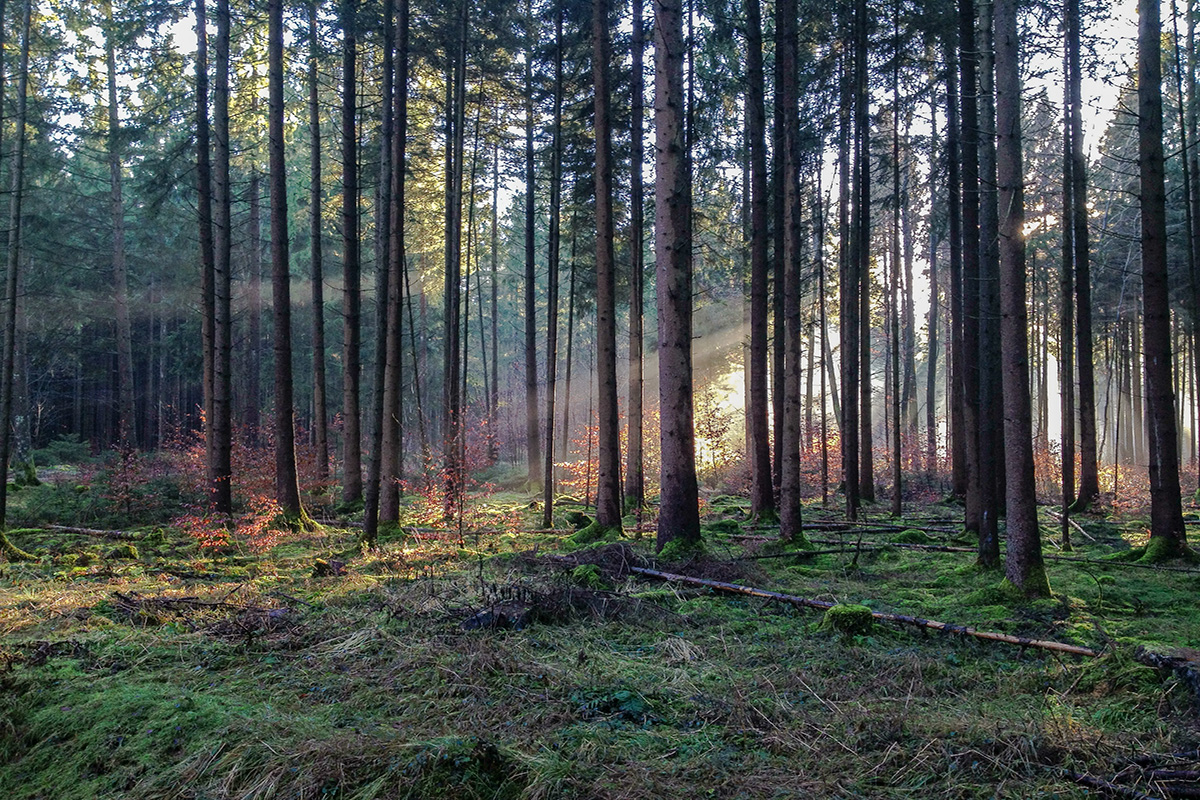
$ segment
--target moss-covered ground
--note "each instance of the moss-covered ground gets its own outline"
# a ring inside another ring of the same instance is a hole
[[[712,497],[705,507],[705,547],[655,561],[652,527],[628,521],[622,542],[590,549],[568,540],[570,530],[539,532],[541,512],[531,496],[504,494],[474,499],[472,524],[441,528],[415,518],[383,536],[377,551],[359,551],[357,529],[332,526],[286,536],[266,553],[236,545],[213,554],[170,527],[137,530],[133,542],[37,527],[11,532],[12,543],[39,556],[33,563],[0,563],[0,798],[509,798],[1096,797],[1071,776],[1090,776],[1157,797],[1168,793],[1158,770],[1197,769],[1197,699],[1185,682],[1136,662],[1137,645],[1182,656],[1200,651],[1200,572],[1184,561],[1168,572],[1107,559],[1141,543],[1116,520],[1081,518],[1094,540],[1075,535],[1074,561],[1047,561],[1054,598],[1023,605],[1000,588],[1002,574],[979,571],[970,552],[921,549],[930,545],[970,546],[953,533],[954,509],[927,508],[890,528],[810,531],[811,550],[773,546],[777,528],[751,527],[743,499]],[[627,570],[631,564],[1093,648],[1105,655],[1088,659],[879,624],[848,632],[822,627],[822,613],[645,579]],[[809,520],[835,515],[808,508]]]

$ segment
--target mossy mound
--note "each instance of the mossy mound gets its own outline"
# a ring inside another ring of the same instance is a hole
[[[707,555],[707,550],[702,539],[696,540],[674,539],[666,544],[658,554],[660,560],[668,562],[677,562],[694,560]]]
[[[870,633],[874,627],[874,619],[870,608],[860,604],[838,604],[827,610],[820,625],[820,630],[833,631],[846,635],[864,635]]]
[[[897,544],[928,544],[936,541],[923,531],[916,529],[908,529],[889,537],[888,541]]]
[[[581,587],[594,590],[602,590],[608,588],[607,584],[604,580],[599,567],[594,564],[581,564],[573,569],[571,575],[572,582]]]
[[[593,522],[592,518],[586,514],[578,511],[569,511],[562,517],[569,525],[577,531],[579,531],[590,526]]]
[[[1119,692],[1129,692],[1140,693],[1157,691],[1162,683],[1159,672],[1155,669],[1137,662],[1128,647],[1120,647],[1100,657],[1089,661],[1082,666],[1077,686],[1078,690],[1103,696]]]
[[[725,535],[735,535],[741,533],[742,530],[741,525],[738,521],[730,519],[720,519],[702,526],[702,530],[706,533],[710,534]]]
[[[574,534],[567,537],[567,541],[574,545],[590,545],[598,543],[611,543],[621,540],[622,532],[620,526],[606,526],[594,521],[580,529]]]
[[[119,560],[137,560],[139,557],[138,549],[132,544],[124,543],[118,545],[110,550],[107,555],[108,559]]]

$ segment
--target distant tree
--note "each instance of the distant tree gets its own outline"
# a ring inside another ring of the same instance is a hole
[[[313,318],[312,328],[313,418],[317,478],[324,480],[328,477],[329,463],[327,396],[325,360],[323,238],[322,232],[323,208],[321,145],[321,117],[318,55],[320,46],[318,23],[320,0],[310,0],[309,9],[307,81],[310,145],[310,269]]]
[[[341,109],[342,147],[342,233],[343,255],[343,458],[342,499],[344,503],[354,503],[363,499],[360,386],[361,372],[361,273],[359,217],[357,103],[357,24],[358,0],[341,0],[340,16],[343,36],[342,49],[342,86]]]
[[[229,114],[230,33],[231,25],[229,0],[216,0],[216,39],[214,48],[213,115],[214,153],[213,157],[214,299],[213,343],[214,359],[212,396],[212,441],[210,445],[209,477],[215,511],[220,514],[232,514],[232,416],[231,213]]]
[[[639,509],[645,505],[645,481],[643,448],[644,426],[644,313],[644,211],[643,164],[644,156],[643,133],[644,99],[644,24],[642,0],[631,0],[632,24],[631,48],[632,52],[630,122],[630,263],[629,282],[630,294],[629,375],[627,429],[627,460],[624,491],[626,508]]]

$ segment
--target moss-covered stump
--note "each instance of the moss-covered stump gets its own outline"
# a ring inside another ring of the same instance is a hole
[[[603,525],[597,521],[593,521],[592,523],[580,529],[575,533],[567,537],[567,541],[575,545],[587,545],[599,543],[609,543],[619,541],[623,535],[620,526],[609,526]]]
[[[827,610],[820,626],[821,630],[833,631],[846,635],[862,635],[870,633],[874,627],[874,618],[870,608],[860,604],[838,604]]]
[[[894,535],[889,538],[889,542],[897,544],[928,544],[936,541],[923,531],[916,529],[908,529]]]

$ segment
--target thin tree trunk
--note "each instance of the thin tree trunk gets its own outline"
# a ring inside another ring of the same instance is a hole
[[[937,473],[938,435],[938,425],[936,408],[938,360],[939,352],[939,315],[942,303],[939,284],[940,225],[935,219],[930,224],[929,241],[930,304],[928,318],[928,341],[926,387],[926,447],[925,470],[931,481]],[[937,149],[938,131],[936,88],[930,98],[931,128],[933,132],[931,139],[929,185],[931,207],[936,210],[940,207],[941,199],[938,190],[940,171],[938,167],[940,155]]]
[[[1074,326],[1075,300],[1075,229],[1071,222],[1074,206],[1072,196],[1076,186],[1073,176],[1075,166],[1072,142],[1073,133],[1071,104],[1076,101],[1071,88],[1070,58],[1064,58],[1065,78],[1063,156],[1062,266],[1060,275],[1059,342],[1059,367],[1061,434],[1060,444],[1061,466],[1060,476],[1062,507],[1061,533],[1064,549],[1070,549],[1070,513],[1075,502],[1075,378],[1074,363],[1075,349]],[[1070,15],[1072,0],[1066,0],[1066,13]]]
[[[784,378],[784,429],[781,443],[780,536],[784,541],[799,542],[805,540],[802,530],[800,430],[801,424],[800,392],[802,363],[800,346],[801,340],[800,222],[799,165],[799,116],[797,75],[797,5],[795,0],[780,0],[776,6],[776,50],[778,83],[776,89],[776,101],[782,122],[783,162],[782,176],[784,243],[783,251],[785,312],[783,329],[785,361]]]
[[[856,190],[855,225],[858,288],[856,298],[859,304],[857,338],[860,375],[858,401],[860,405],[859,462],[859,491],[863,502],[875,502],[873,450],[872,378],[870,312],[871,172],[871,155],[868,63],[869,45],[869,14],[866,0],[857,0],[856,9],[855,126],[857,186]],[[848,396],[845,401],[849,404],[853,400]]]
[[[747,131],[749,140],[750,182],[750,376],[749,403],[752,477],[751,510],[757,520],[767,523],[773,522],[776,515],[773,487],[768,410],[768,294],[769,287],[767,181],[765,138],[765,101],[760,0],[748,0],[746,4],[747,25]]]
[[[125,245],[125,226],[122,190],[121,130],[118,104],[114,24],[111,0],[105,0],[106,29],[105,34],[105,52],[107,72],[108,122],[108,154],[110,178],[110,205],[112,225],[112,272],[117,351],[118,410],[118,446],[123,449],[136,448],[138,444],[133,379],[132,339]]]
[[[860,502],[859,479],[859,461],[858,384],[860,379],[857,341],[859,333],[859,305],[857,297],[859,282],[858,235],[851,225],[851,153],[854,93],[854,82],[851,76],[857,72],[857,62],[863,59],[863,54],[854,53],[852,58],[844,54],[841,84],[839,139],[839,209],[840,273],[839,280],[840,370],[842,386],[842,467],[847,519],[857,518]],[[862,2],[857,2],[852,17],[852,30],[864,23]],[[853,189],[856,208],[858,203],[858,171],[855,163]]]
[[[376,306],[375,347],[370,415],[369,454],[365,492],[363,541],[373,547],[377,539],[385,466],[385,419],[393,409],[387,403],[394,402],[394,392],[389,393],[387,386],[388,321],[392,299],[390,250],[391,246],[391,167],[393,128],[393,94],[395,31],[394,24],[394,0],[384,0],[380,93],[380,125],[379,178],[376,192],[374,249],[376,278],[375,295]]]
[[[525,305],[526,435],[528,481],[532,488],[542,483],[540,428],[538,413],[536,291],[535,234],[535,195],[536,185],[534,143],[534,110],[532,68],[533,50],[535,42],[534,19],[530,2],[526,1],[527,23],[529,27],[525,64],[525,165],[526,169],[525,192]]]
[[[902,470],[900,373],[902,367],[900,361],[900,282],[899,278],[901,257],[901,199],[899,117],[899,1],[893,4],[893,30],[897,45],[893,58],[892,85],[892,174],[893,206],[891,240],[891,286],[889,302],[890,318],[890,353],[892,368],[892,484],[891,510],[894,517],[902,514]]]
[[[261,180],[257,163],[251,165],[249,188],[247,280],[248,287],[247,310],[248,320],[245,386],[246,390],[245,407],[241,423],[251,444],[257,446],[261,444],[261,429],[262,317],[262,251],[261,228]],[[257,98],[251,103],[251,115],[259,117]],[[253,84],[257,85],[258,75],[253,74]]]
[[[291,312],[286,171],[284,148],[283,41],[283,0],[270,0],[268,44],[269,54],[269,112],[270,208],[274,358],[274,426],[276,499],[286,517],[293,520],[302,519],[304,515],[300,499],[295,450],[291,330]]]
[[[691,213],[688,155],[684,148],[682,58],[683,54],[682,11],[680,0],[663,0],[655,5],[655,18],[656,254],[661,432],[661,493],[657,537],[659,551],[670,541],[697,542],[700,537],[695,451],[691,339],[692,335]]]
[[[317,20],[321,0],[310,0],[309,10],[308,99],[310,138],[310,243],[313,324],[312,332],[313,340],[313,408],[317,479],[323,481],[329,477],[328,421],[325,358],[324,287],[322,229],[322,189],[321,138],[318,72],[319,37]]]
[[[493,168],[493,178],[491,212],[490,268],[491,314],[491,379],[488,406],[488,462],[494,464],[498,457],[498,442],[497,435],[499,399],[499,377],[498,357],[499,323],[498,300],[498,198],[500,165],[499,160],[499,143],[493,146],[492,164]]]
[[[1147,399],[1147,424],[1149,435],[1149,475],[1151,491],[1151,540],[1146,556],[1155,559],[1178,555],[1187,547],[1182,515],[1173,395],[1171,385],[1170,314],[1167,273],[1167,250],[1164,177],[1160,7],[1157,0],[1139,0],[1138,72],[1140,193],[1141,203],[1143,318]]]
[[[215,443],[213,402],[214,384],[214,338],[215,332],[214,265],[212,174],[208,104],[207,10],[205,0],[196,0],[195,5],[197,47],[196,60],[196,97],[195,116],[196,138],[198,240],[199,244],[201,281],[201,332],[203,365],[202,382],[204,414],[203,429],[206,446],[206,468],[214,463],[213,448]],[[0,0],[0,18],[3,11],[3,0]],[[79,430],[81,425],[77,422],[74,429]]]
[[[445,484],[446,488],[444,514],[448,518],[460,509],[465,488],[460,443],[463,421],[461,376],[461,288],[463,164],[465,144],[465,80],[467,49],[468,0],[460,0],[456,34],[458,38],[454,44],[447,110],[447,185],[444,314],[445,338],[443,361],[445,408],[442,434]]]
[[[361,264],[360,259],[358,166],[356,112],[357,0],[340,0],[343,35],[342,70],[342,107],[341,111],[343,195],[342,199],[343,283],[343,465],[342,499],[347,505],[363,499],[360,390],[361,374]]]
[[[621,471],[616,363],[616,291],[614,250],[612,140],[609,67],[611,58],[609,35],[609,9],[607,0],[594,0],[592,28],[595,131],[595,155],[597,322],[598,412],[598,471],[596,521],[601,527],[619,529],[621,524]]]
[[[624,491],[626,508],[640,512],[645,503],[644,436],[644,251],[643,123],[644,109],[644,52],[642,0],[631,0],[632,23],[631,120],[630,137],[630,297],[629,372],[627,427],[627,459]],[[570,411],[565,402],[564,409]]]
[[[217,36],[215,46],[215,73],[213,89],[214,123],[213,127],[214,143],[214,335],[213,430],[212,460],[209,466],[209,478],[212,489],[214,510],[219,514],[232,514],[232,397],[231,258],[231,210],[229,112],[230,36],[231,19],[228,0],[217,0]]]
[[[1084,511],[1099,493],[1098,461],[1095,400],[1094,349],[1093,344],[1087,187],[1087,162],[1083,142],[1080,49],[1080,33],[1081,25],[1079,0],[1069,0],[1066,12],[1067,34],[1068,90],[1070,94],[1071,159],[1073,163],[1071,174],[1073,184],[1070,223],[1074,230],[1073,234],[1077,323],[1076,328],[1077,350],[1080,453],[1080,476],[1078,496],[1075,502],[1075,511]]]
[[[966,382],[968,370],[965,339],[964,276],[965,271],[964,254],[967,243],[964,237],[963,214],[967,209],[963,170],[966,155],[962,150],[959,82],[953,66],[958,63],[965,72],[967,66],[961,59],[955,60],[957,48],[952,40],[945,45],[947,111],[946,142],[949,261],[948,343],[950,356],[946,372],[948,383],[946,398],[952,495],[965,499],[967,492]],[[977,224],[977,215],[970,218]],[[947,37],[955,37],[952,31]]]
[[[555,455],[554,441],[558,338],[559,282],[562,194],[562,113],[563,91],[563,17],[565,12],[560,0],[556,0],[554,8],[555,18],[554,83],[550,182],[550,212],[547,260],[548,274],[547,279],[546,430],[544,469],[543,528],[553,528],[553,520],[555,485],[554,459]],[[593,13],[598,13],[601,9],[595,8]]]

